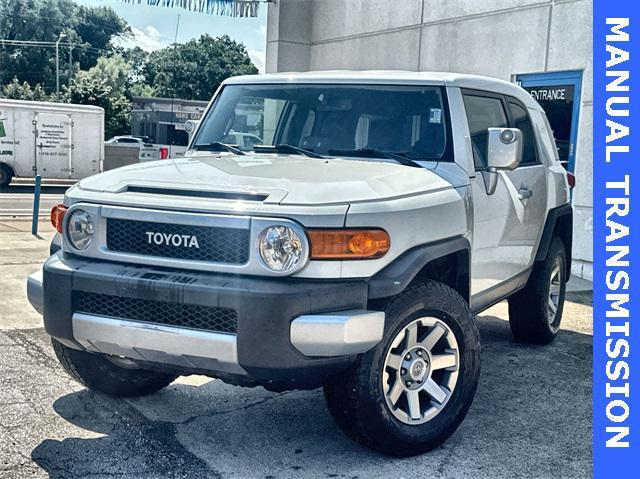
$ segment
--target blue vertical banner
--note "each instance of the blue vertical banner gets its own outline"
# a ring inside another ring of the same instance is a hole
[[[594,86],[594,198],[594,259],[593,428],[594,478],[640,478],[640,312],[638,308],[640,291],[640,241],[640,160],[639,129],[640,103],[638,57],[640,53],[640,30],[636,27],[640,19],[631,13],[638,8],[638,0],[594,0],[594,62],[593,66]]]

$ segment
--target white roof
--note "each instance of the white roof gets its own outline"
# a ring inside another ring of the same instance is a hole
[[[271,74],[237,76],[225,80],[222,84],[247,84],[284,83],[318,83],[371,84],[418,85],[442,85],[454,87],[474,89],[510,95],[516,97],[532,108],[540,108],[526,91],[513,83],[493,77],[447,72],[423,72],[380,70],[354,71],[342,70],[337,71],[290,72]]]
[[[30,108],[42,110],[50,110],[58,112],[77,112],[101,114],[104,114],[104,109],[98,106],[77,104],[58,102],[34,101],[8,99],[0,98],[0,106],[7,107],[15,107],[28,109]]]

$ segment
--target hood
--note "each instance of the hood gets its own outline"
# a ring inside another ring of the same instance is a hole
[[[167,188],[191,191],[218,193],[256,194],[266,196],[265,203],[297,205],[322,205],[384,200],[399,197],[415,195],[436,189],[451,187],[451,184],[430,169],[409,167],[385,161],[353,159],[317,159],[295,155],[256,154],[237,156],[224,153],[219,155],[195,155],[178,159],[140,163],[123,167],[84,179],[78,185],[81,190],[111,193],[125,192],[129,188]]]

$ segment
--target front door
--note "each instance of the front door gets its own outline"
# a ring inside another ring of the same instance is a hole
[[[544,218],[547,196],[545,175],[528,111],[518,100],[500,95],[469,90],[464,90],[463,97],[469,127],[476,171],[471,183],[474,203],[473,243],[471,267],[471,289],[472,297],[487,292],[512,279],[516,279],[531,266],[540,228],[540,218]],[[496,190],[492,194],[488,194],[485,180],[487,175],[488,127],[509,127],[520,128],[523,134],[523,157],[519,166],[513,171],[499,172]]]
[[[35,120],[35,132],[36,166],[37,174],[47,178],[71,178],[73,173],[72,160],[72,124],[70,115],[66,114],[44,113],[37,113]]]
[[[519,85],[530,93],[533,98],[537,100],[544,109],[555,137],[561,163],[569,171],[574,172],[576,146],[582,77],[582,71],[559,72],[517,75],[516,80]]]

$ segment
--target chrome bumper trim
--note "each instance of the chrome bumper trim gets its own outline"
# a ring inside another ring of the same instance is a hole
[[[379,343],[383,337],[385,313],[381,312],[364,310],[351,310],[313,315],[301,315],[291,323],[290,335],[291,343],[303,354],[307,356],[326,357],[351,355],[363,353],[369,350]]]
[[[74,313],[72,319],[73,335],[75,340],[89,351],[156,363],[169,364],[190,368],[226,372],[238,374],[247,374],[239,365],[238,360],[236,335],[172,327],[84,314]]]
[[[27,282],[27,297],[32,306],[38,313],[43,314],[44,293],[43,292],[43,274],[42,270],[41,270],[29,275]]]

